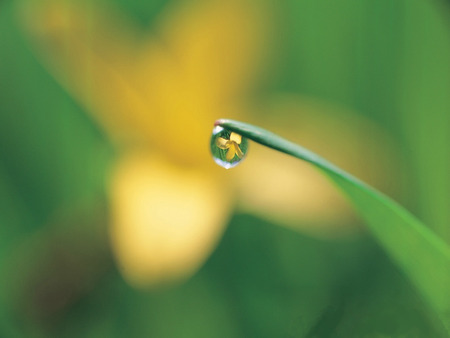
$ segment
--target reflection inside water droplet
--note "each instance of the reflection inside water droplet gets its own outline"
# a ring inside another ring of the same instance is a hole
[[[248,140],[237,133],[231,132],[219,126],[215,126],[212,133],[210,148],[211,146],[211,151],[214,161],[219,165],[227,169],[234,167],[244,159],[248,150]]]

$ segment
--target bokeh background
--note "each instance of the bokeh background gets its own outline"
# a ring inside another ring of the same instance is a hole
[[[251,143],[246,161],[229,171],[215,165],[209,153],[209,137],[216,118],[233,118],[263,126],[314,150],[399,201],[450,244],[450,6],[446,1],[418,0],[197,0],[193,1],[165,0],[45,0],[23,1],[2,0],[0,8],[0,337],[446,337],[447,333],[402,272],[391,261],[365,229],[362,222],[331,184],[305,164]]]

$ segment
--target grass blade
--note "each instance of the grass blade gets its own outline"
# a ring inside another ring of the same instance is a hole
[[[450,322],[448,318],[450,311],[450,248],[446,243],[410,213],[393,200],[319,156],[305,148],[282,138],[264,129],[248,124],[231,120],[218,120],[215,124],[241,135],[260,144],[308,162],[315,166],[337,185],[349,199],[359,212],[374,236],[387,253],[407,275],[428,303],[437,313],[446,326],[450,328]]]

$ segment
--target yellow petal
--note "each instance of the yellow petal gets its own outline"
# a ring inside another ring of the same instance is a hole
[[[240,143],[241,145],[242,140],[242,136],[239,134],[232,132],[230,135],[230,141],[232,141],[239,145]]]
[[[260,125],[276,132],[291,140],[315,151],[339,166],[388,194],[395,196],[399,186],[394,177],[398,177],[399,163],[397,162],[396,145],[386,132],[372,122],[349,110],[294,95],[282,95],[263,102],[257,110],[262,112],[258,119]],[[238,195],[241,199],[241,207],[247,212],[257,213],[279,224],[283,224],[318,235],[329,235],[342,234],[342,230],[349,231],[360,230],[354,226],[359,224],[354,210],[335,187],[319,172],[309,164],[261,147],[253,147],[245,162],[235,170],[238,175],[235,181],[240,190]]]
[[[148,116],[149,108],[145,99],[139,94],[134,85],[132,75],[135,71],[137,42],[133,36],[138,36],[137,32],[133,30],[130,23],[109,7],[101,10],[92,5],[85,2],[78,2],[46,0],[37,2],[29,2],[23,6],[23,19],[24,25],[39,55],[44,63],[55,76],[69,91],[84,106],[97,118],[115,139],[137,134],[137,129],[142,130],[139,116]]]
[[[236,152],[236,149],[234,143],[231,143],[226,155],[226,159],[227,161],[231,161],[234,157]]]
[[[240,148],[240,146],[236,145],[235,146],[236,154],[241,160],[244,156],[244,154]]]
[[[221,149],[228,149],[230,146],[230,141],[220,137],[216,140],[216,145]]]
[[[159,128],[154,131],[162,134],[158,139],[158,145],[172,153],[180,153],[179,139],[189,140],[191,149],[201,149],[210,135],[211,126],[214,120],[223,115],[230,116],[230,105],[234,106],[238,98],[245,97],[247,91],[253,83],[255,71],[259,65],[265,40],[268,35],[264,34],[269,24],[265,19],[264,6],[251,1],[233,0],[211,0],[213,1],[186,2],[178,7],[172,12],[167,12],[158,29],[163,46],[149,41],[148,48],[142,56],[140,86],[146,89],[146,97],[152,97],[152,101],[157,108]],[[184,152],[178,158],[188,158],[192,161],[198,162],[191,154]],[[243,118],[242,111],[238,114],[232,113],[237,118]],[[202,160],[208,161],[210,159],[202,156]],[[206,152],[198,152],[197,157]]]
[[[112,206],[112,219],[111,236],[113,251],[124,277],[132,284],[138,286],[149,285],[186,278],[195,273],[214,248],[223,231],[230,205],[230,196],[225,188],[221,186],[221,182],[207,172],[185,170],[158,158],[135,154],[124,158],[118,165],[112,177],[110,191]]]
[[[346,201],[336,189],[323,175],[310,165],[279,153],[260,147],[253,147],[251,152],[243,164],[238,167],[239,172],[236,182],[239,189],[240,207],[247,212],[258,214],[278,224],[289,226],[305,231],[318,234],[324,231],[325,226],[350,223],[353,216],[352,210]]]

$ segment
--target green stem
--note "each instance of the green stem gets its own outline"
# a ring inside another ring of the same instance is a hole
[[[308,162],[317,167],[340,188],[353,204],[362,216],[374,236],[389,255],[408,276],[427,302],[437,313],[446,326],[450,327],[448,317],[450,313],[450,248],[446,243],[404,208],[390,198],[307,149],[284,139],[264,129],[248,124],[226,119],[217,121],[216,125],[237,133],[260,144]]]

